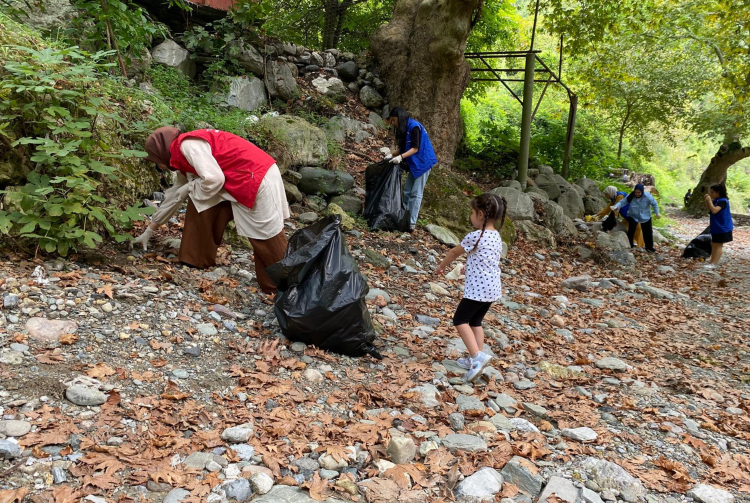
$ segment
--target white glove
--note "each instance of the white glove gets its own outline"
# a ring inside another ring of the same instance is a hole
[[[616,211],[619,209],[614,205],[612,206],[610,206],[610,210],[612,211]]]
[[[390,162],[394,164],[400,164],[402,161],[402,156],[400,155],[397,156],[390,159]]]
[[[390,154],[385,155],[384,160],[389,160],[393,158],[392,154],[388,153]]]
[[[148,244],[150,239],[154,233],[154,232],[149,225],[143,233],[132,241],[131,242],[131,249],[133,248],[133,244],[136,243],[142,245],[144,252],[148,249]]]

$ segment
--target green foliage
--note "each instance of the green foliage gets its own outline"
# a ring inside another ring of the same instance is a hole
[[[11,47],[12,52],[0,74],[0,120],[1,130],[17,131],[18,137],[11,146],[21,148],[33,166],[24,186],[4,191],[9,210],[0,212],[0,232],[17,234],[22,238],[34,241],[43,251],[64,254],[83,245],[94,249],[102,240],[101,232],[105,232],[119,242],[129,238],[118,230],[141,218],[148,212],[140,207],[113,207],[99,191],[104,180],[114,181],[120,173],[116,173],[112,161],[146,155],[142,152],[109,145],[99,131],[106,123],[126,130],[126,124],[102,92],[98,81],[109,65],[101,62],[111,54],[104,52],[90,54],[76,48],[43,48]]]

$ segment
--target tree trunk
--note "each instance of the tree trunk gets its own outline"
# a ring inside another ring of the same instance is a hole
[[[324,24],[322,36],[322,48],[323,50],[335,48],[335,35],[340,16],[339,11],[339,0],[324,0]]]
[[[723,144],[717,153],[711,160],[708,166],[704,171],[699,182],[693,191],[691,197],[686,206],[688,212],[695,215],[700,215],[705,214],[707,210],[704,201],[704,197],[708,192],[709,187],[714,184],[726,183],[727,171],[731,166],[745,158],[750,157],[750,147],[742,147],[739,142],[735,142],[728,144]]]
[[[625,117],[620,128],[619,133],[618,148],[617,159],[619,160],[621,159],[621,155],[624,135],[627,128],[627,122],[629,118],[631,111],[631,107],[629,103],[627,107],[627,112]]]
[[[463,57],[468,37],[472,28],[473,15],[480,6],[482,0],[397,0],[391,21],[377,30],[372,36],[371,47],[380,76],[387,84],[390,107],[401,106],[423,124],[429,134],[440,163],[451,165],[461,136],[460,100],[469,81],[470,67]]]

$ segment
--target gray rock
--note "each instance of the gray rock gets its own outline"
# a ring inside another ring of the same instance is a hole
[[[190,491],[180,488],[175,488],[168,493],[163,500],[163,503],[180,503],[189,497]]]
[[[532,403],[526,402],[522,402],[523,408],[530,414],[537,417],[545,419],[549,417],[548,411],[543,407]]]
[[[647,293],[651,296],[658,299],[674,300],[674,294],[665,290],[654,287],[647,285],[637,285],[636,288],[639,292],[640,291]]]
[[[427,408],[434,408],[439,406],[440,402],[438,398],[440,394],[438,390],[434,385],[430,384],[424,384],[420,386],[409,390],[411,392],[416,392],[420,393],[422,405]]]
[[[308,491],[295,487],[283,485],[275,485],[267,494],[254,498],[252,503],[318,503],[314,499],[310,497]],[[340,500],[330,499],[326,502],[331,503]]]
[[[189,455],[184,461],[185,466],[199,469],[203,469],[210,463],[214,461],[213,454],[209,453],[199,452],[194,452]]]
[[[67,481],[67,476],[64,468],[58,467],[53,467],[51,470],[51,474],[53,478],[53,484],[61,484]]]
[[[325,378],[317,369],[307,368],[303,374],[304,378],[313,383],[320,383],[324,382]]]
[[[589,479],[593,481],[602,489],[608,489],[620,491],[621,498],[630,503],[634,503],[640,498],[645,497],[647,491],[640,481],[632,476],[624,469],[615,463],[596,458],[591,457],[585,459],[582,463],[582,468],[588,473]]]
[[[284,156],[276,155],[280,167],[288,168],[294,166],[319,166],[328,161],[328,141],[324,131],[299,117],[287,115],[273,116],[265,116],[261,119],[260,124],[267,129],[271,137],[283,145]],[[348,188],[339,192],[333,192],[321,191],[325,194],[337,194],[345,192]],[[298,187],[304,194],[305,190],[300,186],[301,180]]]
[[[227,442],[235,444],[246,442],[252,437],[254,429],[253,425],[249,423],[245,423],[234,427],[227,428],[221,433],[221,438]]]
[[[468,501],[495,501],[494,495],[501,491],[503,482],[503,478],[501,474],[491,467],[484,467],[462,481],[456,489],[456,496],[464,499]]]
[[[554,494],[557,497],[568,503],[603,503],[598,494],[590,489],[583,487],[582,488],[576,487],[573,481],[553,474],[548,481],[544,489],[538,498],[537,503],[547,503],[547,499]]]
[[[387,448],[387,452],[391,459],[396,464],[406,464],[411,462],[416,456],[416,446],[411,437],[394,437],[390,441]]]
[[[300,203],[304,200],[304,196],[301,192],[296,185],[286,180],[283,181],[284,185],[285,193],[287,200],[290,204]]]
[[[548,174],[539,174],[534,180],[534,182],[538,188],[545,192],[549,199],[554,200],[558,199],[561,194],[560,188],[558,186],[557,182],[552,175]]]
[[[226,493],[227,498],[234,499],[241,502],[246,501],[252,494],[250,481],[244,478],[239,478],[223,486]]]
[[[525,380],[526,379],[513,383],[513,387],[518,390],[522,390],[520,391],[531,389],[536,387],[536,385],[533,381]]]
[[[172,375],[176,378],[180,379],[184,379],[188,378],[189,375],[187,371],[183,369],[175,369],[172,371]]]
[[[386,268],[390,266],[388,259],[372,249],[366,248],[364,252],[365,258],[365,262],[369,263],[377,267],[381,267]],[[387,299],[385,300],[390,303],[390,297],[383,296]],[[371,291],[376,290],[382,293],[382,290],[374,289],[370,290]],[[378,295],[374,295],[373,299]]]
[[[514,430],[515,428],[509,418],[503,415],[498,413],[491,418],[490,421],[498,430],[503,431],[509,432]]]
[[[353,61],[347,61],[336,66],[336,70],[340,78],[347,82],[351,82],[355,81],[358,77],[358,69],[356,63]]]
[[[30,337],[35,340],[46,343],[59,341],[60,337],[65,334],[78,332],[78,325],[73,321],[53,320],[37,317],[32,317],[26,322],[25,327]]]
[[[590,428],[586,427],[580,427],[578,428],[567,428],[562,430],[561,433],[562,436],[568,438],[581,442],[590,442],[595,441],[598,437],[597,433]]]
[[[323,77],[319,77],[311,81],[316,90],[328,98],[336,102],[339,102],[344,100],[346,96],[346,88],[340,79],[333,77],[327,79]]]
[[[440,242],[447,245],[452,246],[458,246],[461,242],[459,238],[451,231],[442,226],[431,224],[426,227],[429,233],[436,239]]]
[[[311,471],[317,471],[320,467],[319,462],[309,457],[304,456],[297,459],[292,462],[292,464],[300,469]]]
[[[569,190],[561,195],[558,199],[557,202],[562,208],[566,216],[572,219],[582,218],[585,214],[585,208],[583,199],[577,191],[573,190]]]
[[[242,44],[237,47],[237,54],[235,58],[240,66],[241,66],[246,70],[250,71],[258,77],[264,77],[265,65],[263,57],[252,45],[245,43],[239,43]]]
[[[267,105],[266,89],[263,81],[253,76],[247,77],[235,77],[230,80],[229,92],[226,98],[227,104],[247,111],[252,111],[260,107]]]
[[[609,233],[599,232],[596,238],[596,248],[613,251],[630,251],[630,244],[626,232],[614,230]]]
[[[346,194],[334,197],[330,202],[337,205],[342,208],[345,212],[350,213],[356,215],[362,212],[363,205],[363,201],[359,197],[352,195]]]
[[[514,223],[517,233],[523,236],[526,241],[537,243],[550,248],[554,248],[556,245],[555,237],[551,230],[547,228],[527,220],[517,221]]]
[[[587,275],[573,277],[565,279],[561,283],[561,288],[567,288],[572,289],[580,291],[587,291],[591,286],[591,277]]]
[[[500,393],[495,399],[495,403],[501,408],[505,410],[510,413],[514,413],[517,408],[518,402],[513,398],[505,393]]]
[[[440,319],[438,318],[428,316],[419,314],[415,315],[415,321],[420,324],[432,327],[437,327],[440,323]]]
[[[705,484],[699,484],[687,492],[687,496],[702,503],[734,503],[735,498],[731,493],[725,490]]]
[[[272,477],[265,473],[255,473],[250,479],[250,483],[253,493],[259,495],[263,495],[268,493],[273,489],[274,481]]]
[[[449,420],[451,427],[454,431],[460,431],[464,429],[465,425],[465,419],[462,413],[451,413],[449,416]]]
[[[484,411],[485,407],[484,403],[476,397],[467,395],[459,394],[456,399],[456,403],[458,407],[460,412],[471,411]]]
[[[255,451],[253,447],[247,444],[237,444],[229,446],[236,454],[240,459],[244,461],[248,461],[252,460],[253,456],[255,455]]]
[[[206,336],[212,336],[217,335],[218,331],[214,325],[210,323],[203,324],[199,324],[195,327],[201,335]]]
[[[385,299],[386,303],[390,303],[391,301],[390,295],[386,291],[375,288],[370,288],[365,298],[366,301],[374,300],[377,296],[381,296]],[[387,260],[386,263],[387,265]]]
[[[10,345],[10,349],[17,352],[22,353],[24,353],[29,350],[29,346],[25,345],[26,344],[15,343],[11,343]]]
[[[574,183],[584,190],[585,195],[590,196],[601,198],[605,198],[606,197],[603,192],[599,189],[599,185],[595,180],[588,178],[581,178]]]
[[[521,183],[516,180],[507,180],[501,183],[501,187],[506,187],[513,188],[520,191],[523,191],[523,187],[522,187]]]
[[[199,357],[201,355],[201,351],[200,347],[196,346],[190,346],[183,349],[183,354],[189,356],[195,357]]]
[[[441,441],[443,445],[451,452],[457,451],[474,452],[483,452],[487,450],[487,444],[481,437],[465,434],[448,434]]]
[[[0,459],[14,459],[21,456],[22,450],[20,446],[16,443],[10,440],[0,440]]]
[[[624,372],[628,369],[628,365],[620,359],[612,357],[606,357],[596,361],[595,366],[600,369],[612,370],[620,372]]]
[[[545,165],[541,165],[540,167],[539,165],[538,172],[539,174],[543,174],[554,175],[554,169],[550,166]]]
[[[548,201],[544,203],[544,210],[543,221],[545,226],[556,234],[569,235],[574,235],[578,233],[571,219],[567,216],[559,205],[553,201]]]
[[[354,184],[354,180],[351,175],[343,171],[330,171],[325,169],[312,167],[304,167],[299,171],[303,179],[299,182],[298,187],[302,192],[308,195],[324,194],[327,195],[335,195],[342,194],[352,188]]]
[[[3,298],[3,307],[6,309],[14,308],[18,305],[19,301],[19,299],[18,295],[14,294],[6,294]]]
[[[366,107],[372,109],[377,109],[381,107],[384,103],[384,99],[376,89],[368,85],[361,88],[359,97],[362,104]]]
[[[305,343],[301,342],[293,342],[290,348],[293,352],[299,353],[303,353],[306,350],[307,346]]]
[[[269,60],[266,64],[266,82],[271,99],[277,98],[286,101],[293,100],[299,97],[299,89],[294,75],[290,66],[287,62]]]
[[[608,199],[603,196],[600,197],[587,195],[583,199],[585,215],[597,215],[602,209],[608,205],[611,205],[611,203]]]
[[[535,467],[532,463],[524,458],[515,455],[512,459],[507,462],[501,473],[503,480],[515,485],[522,491],[526,492],[534,499],[541,491],[544,480],[541,476],[534,474]]]
[[[105,403],[107,399],[107,395],[98,389],[92,387],[81,385],[76,385],[69,387],[66,391],[66,398],[76,405],[83,406],[96,406]]]
[[[193,78],[196,72],[195,62],[191,59],[188,51],[180,46],[172,40],[168,39],[155,47],[152,52],[153,61],[157,62],[176,69],[188,77]]]
[[[512,221],[531,220],[534,218],[535,212],[533,201],[529,195],[516,189],[508,187],[500,187],[492,190],[491,193],[505,198],[507,203],[507,215]]]
[[[299,222],[305,225],[311,224],[317,221],[319,217],[317,213],[313,212],[304,212],[306,213],[299,214],[297,218]]]
[[[0,420],[0,434],[11,437],[20,437],[26,435],[31,429],[31,423],[27,421],[17,420]]]
[[[539,431],[537,427],[526,419],[518,417],[515,417],[508,419],[515,430],[523,432],[534,432],[538,433]]]

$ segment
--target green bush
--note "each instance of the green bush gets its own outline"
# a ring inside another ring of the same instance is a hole
[[[143,152],[122,148],[102,131],[106,128],[126,130],[128,126],[102,91],[101,79],[105,78],[107,64],[101,63],[112,54],[108,52],[89,54],[76,48],[46,48],[34,49],[16,46],[9,48],[11,52],[0,75],[0,135],[23,153],[19,156],[31,169],[24,186],[3,191],[9,211],[0,211],[0,232],[17,234],[20,238],[34,241],[42,250],[66,255],[70,249],[77,250],[82,244],[94,249],[102,240],[103,231],[120,243],[129,237],[118,230],[129,226],[149,212],[144,208],[114,206],[102,193],[104,180],[113,182],[126,174],[114,171],[113,161],[146,156]]]

